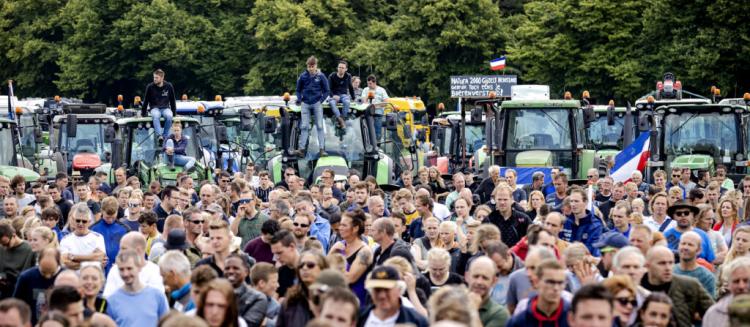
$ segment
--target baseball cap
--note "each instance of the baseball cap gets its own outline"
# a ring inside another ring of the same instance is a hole
[[[389,289],[397,287],[400,280],[400,276],[398,272],[395,268],[387,266],[379,266],[374,268],[370,275],[368,280],[365,282],[365,286],[367,289],[380,288],[385,288]]]
[[[624,247],[628,245],[628,240],[623,234],[618,231],[612,230],[614,231],[609,231],[601,235],[599,241],[593,244],[593,246],[600,249],[610,247],[615,249],[619,249]]]

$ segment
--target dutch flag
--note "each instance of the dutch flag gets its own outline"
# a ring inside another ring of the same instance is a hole
[[[615,182],[625,182],[630,180],[633,171],[638,170],[643,170],[650,155],[649,147],[650,145],[650,137],[649,132],[643,132],[634,142],[618,154],[616,156],[614,166],[611,172],[611,176]]]
[[[490,61],[490,66],[491,70],[495,71],[497,70],[501,70],[505,68],[506,58],[505,56],[501,56],[501,57],[494,59]]]

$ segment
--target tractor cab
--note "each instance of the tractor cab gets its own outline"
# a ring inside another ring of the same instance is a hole
[[[400,171],[403,160],[392,157],[392,155],[404,153],[399,150],[404,141],[398,136],[399,126],[401,133],[410,133],[404,121],[394,114],[376,117],[376,105],[353,103],[343,128],[338,127],[332,110],[327,103],[323,105],[325,142],[322,146],[328,154],[320,157],[321,144],[318,143],[317,130],[314,125],[314,117],[312,117],[308,140],[303,141],[304,146],[298,147],[300,135],[301,106],[292,105],[280,111],[281,119],[282,152],[268,163],[272,169],[275,183],[280,181],[283,166],[293,166],[309,183],[316,182],[324,169],[333,169],[336,181],[345,180],[348,176],[349,169],[355,169],[365,175],[370,175],[375,177],[379,185],[393,185]],[[375,119],[381,119],[383,123],[381,131],[382,135],[380,143],[375,137]],[[380,145],[390,144],[390,154],[380,149]],[[304,154],[300,156],[294,155],[297,150],[302,150]],[[385,107],[386,103],[378,105]]]
[[[512,87],[512,97],[498,106],[492,106],[494,120],[491,127],[487,132],[488,147],[491,151],[491,164],[513,168],[546,168],[559,167],[568,174],[572,180],[585,180],[587,170],[599,164],[587,135],[586,128],[593,120],[593,111],[588,102],[588,92],[584,92],[583,100],[574,100],[569,92],[565,93],[564,99],[549,99],[549,86],[537,86],[517,85]]]
[[[198,132],[197,137],[204,155],[204,163],[212,168],[216,166],[216,160],[220,157],[219,152],[221,152],[220,146],[225,140],[221,138],[226,134],[225,129],[219,118],[223,115],[224,106],[219,95],[215,101],[189,101],[187,100],[177,101],[176,106],[176,112],[178,117],[190,117],[199,121]],[[183,99],[187,97],[183,95]]]
[[[717,103],[720,90],[713,88],[713,100],[683,90],[680,82],[674,80],[672,73],[666,73],[663,81],[657,82],[656,91],[647,95],[636,103],[638,114],[638,132],[650,132],[650,157],[647,163],[646,177],[650,181],[654,170],[659,169],[670,171],[674,168],[689,168],[694,171],[701,170],[714,171],[717,164],[725,164],[728,169],[727,176],[736,180],[746,172],[747,134],[747,107],[726,103]],[[671,83],[675,91],[667,92]],[[685,98],[686,93],[692,98]]]
[[[282,152],[280,122],[280,112],[283,108],[268,106],[258,109],[254,109],[246,105],[241,105],[228,108],[238,110],[238,115],[234,117],[225,117],[223,121],[227,129],[227,137],[230,149],[230,153],[239,155],[230,157],[235,166],[242,167],[250,162],[257,166],[272,172],[271,160]],[[280,180],[282,176],[277,176],[276,180]]]
[[[430,139],[430,129],[426,107],[421,98],[415,97],[395,97],[386,99],[386,101],[389,105],[385,107],[385,114],[396,113],[403,119],[410,129],[412,134],[420,145],[425,141]]]
[[[37,181],[40,177],[38,173],[34,171],[32,166],[26,158],[21,155],[19,133],[17,123],[13,120],[5,118],[0,118],[0,138],[6,142],[6,146],[0,147],[0,175],[4,176],[10,179],[17,175],[23,176],[26,182],[30,182]]]
[[[483,167],[482,166],[486,159],[486,126],[488,121],[484,106],[497,106],[500,101],[471,99],[457,104],[457,111],[445,111],[442,103],[438,105],[438,117],[433,120],[431,127],[432,132],[431,136],[435,149],[434,153],[437,157],[433,164],[437,166],[441,174],[452,174],[456,172],[471,172],[478,174]]]
[[[55,114],[50,127],[50,146],[40,155],[43,159],[40,169],[44,170],[47,176],[53,176],[59,172],[64,172],[73,177],[86,179],[98,170],[109,171],[112,157],[112,143],[115,138],[116,131],[115,122],[115,116],[108,114],[104,104],[65,104],[61,113]]]
[[[595,119],[588,128],[589,138],[600,159],[613,158],[625,147],[625,140],[633,137],[637,123],[637,115],[628,111],[626,107],[615,107],[613,99],[608,105],[596,105],[592,106],[595,114]],[[630,134],[626,135],[626,128],[630,130]]]
[[[159,138],[152,125],[152,117],[130,117],[117,119],[118,136],[113,145],[113,153],[116,153],[113,160],[113,167],[126,167],[129,176],[138,176],[144,186],[152,181],[157,180],[161,182],[163,186],[168,185],[175,185],[177,174],[184,170],[177,165],[174,170],[169,167],[162,148],[159,144]],[[199,140],[200,134],[200,123],[197,119],[190,117],[177,117],[172,124],[181,124],[183,137],[188,137],[188,144],[186,150],[186,155],[196,159],[195,170],[189,174],[197,181],[208,180],[212,172],[210,167],[205,164],[202,148]]]

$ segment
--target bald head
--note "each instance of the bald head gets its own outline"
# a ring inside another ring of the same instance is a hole
[[[80,278],[75,271],[71,270],[62,270],[57,276],[54,282],[54,287],[63,286],[70,286],[79,289],[81,284]]]
[[[121,238],[120,245],[120,251],[133,250],[137,252],[142,255],[145,255],[145,251],[147,243],[145,238],[142,233],[138,232],[129,232]]]
[[[701,239],[701,238],[699,234],[693,231],[690,231],[683,233],[680,238],[681,242],[683,240],[688,240],[699,243],[700,245]]]
[[[478,270],[484,270],[486,269],[490,271],[494,274],[496,273],[496,266],[494,262],[490,258],[486,256],[482,256],[477,258],[472,261],[469,267],[469,274]]]
[[[647,262],[655,259],[660,257],[673,255],[671,250],[667,247],[662,245],[656,245],[652,247],[651,247],[647,253],[646,258]]]
[[[670,249],[661,245],[650,248],[646,257],[647,258],[646,263],[648,270],[648,274],[649,282],[653,285],[661,285],[668,282],[671,282],[674,263],[675,260],[674,255]]]

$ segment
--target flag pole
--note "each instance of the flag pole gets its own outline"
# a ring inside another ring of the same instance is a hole
[[[12,120],[13,119],[13,111],[12,104],[13,90],[12,86],[13,80],[8,80],[8,118]]]

